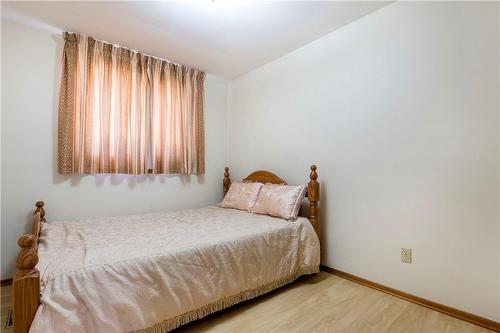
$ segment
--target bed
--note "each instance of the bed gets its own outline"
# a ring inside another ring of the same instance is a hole
[[[13,282],[14,333],[63,332],[167,332],[189,322],[242,301],[256,297],[293,281],[302,275],[318,273],[320,260],[318,208],[319,194],[316,167],[312,166],[307,191],[309,206],[309,218],[301,217],[293,222],[274,217],[214,206],[174,212],[144,214],[118,217],[46,222],[43,202],[37,202],[34,216],[32,233],[21,236],[18,242],[21,248],[16,264],[18,269]],[[283,179],[267,171],[257,171],[244,178],[245,182],[287,184]],[[227,192],[231,183],[227,167],[223,179],[223,193]]]

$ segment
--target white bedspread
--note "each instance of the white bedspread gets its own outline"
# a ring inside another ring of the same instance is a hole
[[[301,275],[317,272],[319,267],[319,241],[307,218],[300,218],[295,222],[229,209],[207,207],[201,209],[120,217],[48,222],[42,228],[39,249],[40,262],[37,266],[41,273],[41,304],[31,326],[31,333],[67,332],[76,333],[102,332],[106,333],[139,331],[148,332],[163,332],[243,300],[257,296],[292,281]]]

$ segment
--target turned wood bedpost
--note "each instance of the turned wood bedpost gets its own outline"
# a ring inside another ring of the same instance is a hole
[[[34,215],[39,212],[40,212],[40,220],[41,222],[45,222],[45,211],[43,207],[44,207],[44,202],[42,201],[37,201],[35,205],[37,207],[35,211]]]
[[[17,271],[14,276],[13,283],[13,319],[14,333],[26,333],[28,332],[34,317],[40,303],[40,275],[36,265],[38,262],[37,246],[41,223],[45,222],[45,212],[43,208],[44,202],[40,201],[36,203],[36,209],[32,224],[32,233],[23,235],[19,238],[18,243],[21,249],[16,260],[16,265]]]
[[[223,192],[224,196],[226,195],[227,191],[228,191],[231,184],[230,176],[229,172],[229,168],[227,167],[225,167],[223,182]]]
[[[320,185],[317,180],[318,176],[316,172],[316,165],[311,165],[310,169],[311,171],[309,176],[310,180],[307,187],[308,198],[310,205],[310,215],[309,219],[315,230],[319,239],[321,230],[318,215],[318,202],[320,198]]]

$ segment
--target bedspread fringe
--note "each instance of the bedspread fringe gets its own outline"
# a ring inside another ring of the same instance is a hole
[[[316,269],[302,270],[297,273],[280,279],[264,285],[258,288],[250,290],[246,290],[238,294],[232,296],[226,297],[197,309],[166,320],[151,327],[135,331],[135,333],[166,333],[192,321],[203,318],[208,315],[236,304],[259,296],[288,284],[294,281],[302,275],[307,275],[314,274],[319,272],[319,268]]]

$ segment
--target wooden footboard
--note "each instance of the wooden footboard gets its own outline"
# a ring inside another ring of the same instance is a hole
[[[40,303],[40,273],[35,267],[38,262],[38,241],[41,225],[45,220],[44,202],[37,202],[32,224],[32,232],[19,237],[18,244],[21,248],[16,263],[17,271],[14,276],[13,283],[13,319],[14,333],[26,333],[28,332],[34,317]]]

